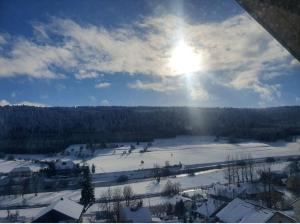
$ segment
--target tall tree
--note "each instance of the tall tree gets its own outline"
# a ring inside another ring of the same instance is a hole
[[[123,189],[123,196],[125,200],[126,206],[130,206],[130,203],[134,196],[134,193],[131,186],[125,186]]]
[[[86,208],[90,205],[95,201],[94,186],[93,188],[92,182],[91,175],[89,167],[88,166],[85,170],[84,168],[83,179],[82,185],[81,196],[80,203],[84,205],[85,209]]]

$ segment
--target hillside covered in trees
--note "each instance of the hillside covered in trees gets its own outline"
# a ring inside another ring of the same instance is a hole
[[[228,137],[233,139],[238,138],[271,141],[282,139],[290,140],[292,136],[300,134],[300,107],[281,107],[261,109],[210,108],[165,107],[52,107],[6,106],[0,108],[0,152],[9,153],[51,153],[61,151],[71,144],[82,143],[96,143],[130,141],[150,141],[155,138],[173,137],[177,135],[191,134],[196,135],[212,135]]]

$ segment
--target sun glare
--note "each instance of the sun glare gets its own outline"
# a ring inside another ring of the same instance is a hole
[[[183,41],[181,41],[181,42],[177,44],[173,51],[172,50],[171,57],[169,62],[169,66],[174,73],[179,74],[188,74],[201,70],[201,56],[195,52],[195,50],[190,46]]]

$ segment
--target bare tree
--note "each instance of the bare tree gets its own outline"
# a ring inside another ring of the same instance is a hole
[[[156,163],[155,162],[153,172],[154,176],[158,183],[160,182],[161,174],[161,170],[160,166]]]
[[[125,186],[123,189],[123,198],[124,196],[126,206],[130,206],[131,199],[132,201],[134,197],[134,193],[133,190],[131,186]]]
[[[101,205],[102,209],[106,212],[107,215],[110,215],[112,212],[112,201],[111,203],[112,197],[112,193],[113,193],[110,187],[109,187],[106,192],[105,192],[101,195],[101,199],[102,198],[104,202]]]
[[[120,210],[122,206],[122,200],[123,200],[121,188],[115,188],[112,195],[113,205],[113,213],[115,216],[116,223],[117,222],[119,222],[120,218]]]

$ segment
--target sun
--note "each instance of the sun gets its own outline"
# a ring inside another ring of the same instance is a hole
[[[176,74],[190,74],[201,70],[201,55],[196,53],[194,49],[183,41],[180,41],[176,46],[171,53],[171,56],[169,62],[169,66],[172,71]]]

